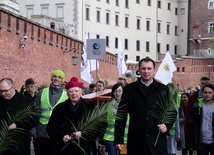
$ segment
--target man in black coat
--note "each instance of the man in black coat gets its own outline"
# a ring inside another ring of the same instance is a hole
[[[8,130],[12,130],[17,128],[21,128],[25,130],[26,134],[21,135],[24,139],[25,140],[17,139],[15,137],[11,140],[20,140],[22,144],[23,143],[21,148],[17,149],[16,150],[15,146],[11,146],[9,150],[8,149],[4,151],[1,155],[9,155],[13,154],[20,155],[30,155],[30,135],[28,131],[32,128],[37,125],[38,121],[38,120],[35,109],[33,107],[33,103],[32,99],[17,92],[15,88],[14,82],[9,78],[4,78],[0,80],[0,119],[6,121],[8,125]],[[22,110],[28,107],[29,107],[29,110],[33,112],[27,116],[26,116],[24,120],[20,119],[21,118],[17,119],[13,122],[8,118],[8,113],[13,119],[14,114],[18,114],[14,112],[17,112],[18,110]],[[1,126],[0,130],[2,130],[3,126],[3,124],[1,124]],[[2,148],[0,148],[0,149],[4,149]],[[8,137],[3,137],[6,138]]]
[[[168,155],[167,151],[166,134],[170,129],[174,123],[168,123],[164,124],[162,121],[161,124],[153,114],[158,114],[161,110],[159,105],[164,105],[165,102],[161,93],[163,93],[168,97],[169,93],[168,87],[158,82],[154,79],[155,71],[155,62],[151,59],[147,57],[143,59],[139,62],[139,72],[141,76],[137,81],[129,84],[125,86],[123,92],[121,101],[119,105],[117,114],[119,119],[116,120],[115,127],[115,144],[117,148],[121,150],[123,146],[124,129],[126,124],[127,114],[129,114],[130,118],[128,137],[127,146],[127,155],[132,155],[136,154],[143,155]],[[172,111],[174,113],[172,117],[175,121],[176,117],[176,110],[174,107]],[[159,132],[160,134],[158,138]]]
[[[82,119],[82,118],[86,113],[89,110],[94,107],[92,104],[85,102],[82,98],[82,91],[83,83],[79,82],[78,83],[78,78],[74,77],[65,85],[66,91],[67,89],[68,98],[67,100],[61,103],[54,108],[48,124],[46,130],[50,137],[53,142],[53,148],[55,149],[54,152],[50,153],[52,155],[68,155],[72,154],[77,155],[82,155],[84,154],[83,149],[86,153],[88,155],[90,155],[91,143],[91,141],[80,132],[82,131],[77,131],[75,130]],[[78,141],[83,150],[82,151],[80,147],[78,145],[77,147]]]

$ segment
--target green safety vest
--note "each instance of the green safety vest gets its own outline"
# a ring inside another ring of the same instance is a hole
[[[181,99],[181,95],[179,92],[176,97],[176,104],[179,109],[180,106]],[[170,135],[173,135],[174,137],[175,133],[175,122],[170,130]]]
[[[109,141],[114,141],[114,133],[115,119],[115,115],[112,110],[111,108],[108,113],[107,120],[108,125],[105,132],[104,137],[103,139]],[[124,139],[124,143],[127,143],[128,130],[129,126],[129,116],[128,114],[125,130]],[[112,107],[112,104],[111,105]]]
[[[60,103],[61,103],[68,99],[67,93],[64,89],[61,96],[57,103],[53,106],[50,104],[49,95],[49,86],[48,88],[44,88],[44,89],[41,96],[41,104],[40,108],[41,114],[39,121],[40,123],[44,125],[48,124],[48,122],[52,113],[53,108]]]

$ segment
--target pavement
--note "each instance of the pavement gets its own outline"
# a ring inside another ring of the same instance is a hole
[[[35,155],[33,147],[33,144],[31,142],[31,155]],[[182,155],[181,151],[179,151],[181,150],[177,151],[176,155]]]

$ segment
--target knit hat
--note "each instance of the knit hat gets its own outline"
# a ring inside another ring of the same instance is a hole
[[[65,80],[65,75],[63,71],[59,70],[55,70],[51,75],[51,80],[53,77],[53,76],[57,75],[61,77],[62,78],[62,82],[66,81]]]
[[[82,82],[78,82],[78,78],[76,77],[72,77],[69,82],[65,85],[65,87],[67,90],[72,87],[77,87],[82,88],[83,87],[83,83]]]

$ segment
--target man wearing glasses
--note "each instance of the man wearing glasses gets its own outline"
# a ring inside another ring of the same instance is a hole
[[[29,130],[37,124],[36,113],[33,114],[28,116],[28,121],[23,121],[21,118],[17,119],[17,117],[14,117],[15,112],[19,112],[25,108],[30,107],[30,105],[32,105],[30,109],[33,111],[33,104],[32,99],[19,93],[15,88],[14,82],[9,78],[4,78],[0,80],[0,119],[6,121],[8,125],[8,127],[7,127],[3,124],[0,125],[2,130],[4,130],[2,128],[6,128],[6,129],[10,130],[18,128],[24,129],[27,134]],[[23,155],[29,155],[30,153],[30,135],[28,134],[23,135],[23,136],[25,140],[21,143],[23,143],[21,148],[16,149],[16,146],[12,146],[10,150],[6,149],[2,154],[5,155],[10,154]],[[8,113],[11,118],[16,118],[12,120],[8,118]],[[5,136],[0,138],[6,139],[9,138]],[[18,140],[15,138],[11,140]]]

